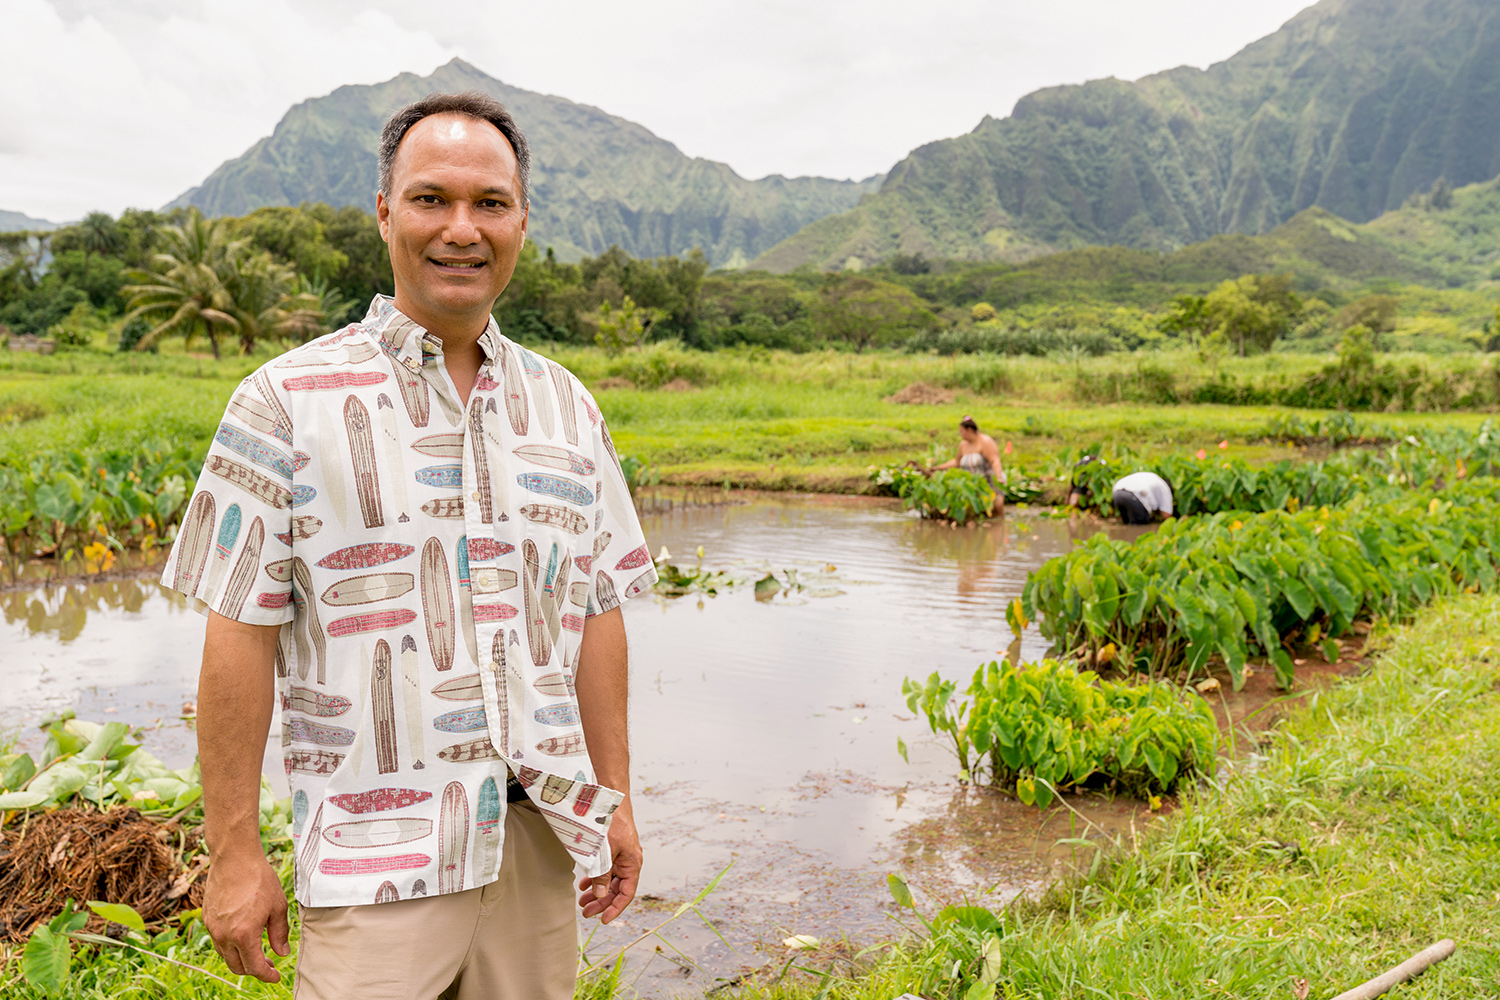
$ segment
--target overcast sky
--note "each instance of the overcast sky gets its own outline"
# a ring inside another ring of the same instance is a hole
[[[773,173],[858,178],[885,171],[918,144],[970,131],[985,114],[1003,118],[1021,95],[1043,86],[1113,76],[1130,79],[1183,64],[1205,67],[1273,31],[1308,3],[1304,0],[928,0],[746,0],[733,4],[662,0],[439,4],[401,0],[0,0],[0,207],[56,221],[73,219],[94,208],[159,207],[265,136],[292,104],[348,83],[376,83],[405,70],[425,74],[456,55],[514,86],[563,96],[641,123],[689,154],[726,162],[750,179]]]

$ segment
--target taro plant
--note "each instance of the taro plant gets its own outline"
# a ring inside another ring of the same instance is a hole
[[[1212,713],[1201,699],[1164,683],[1104,680],[1053,659],[1031,664],[992,663],[977,669],[962,699],[956,698],[957,685],[934,672],[925,683],[908,678],[902,688],[910,709],[924,717],[934,733],[946,736],[968,780],[1012,790],[1026,804],[1048,805],[1060,790],[1105,784],[1145,799],[1171,792],[1183,781],[1214,773],[1218,734]]]
[[[951,521],[961,524],[989,517],[996,495],[986,480],[961,469],[949,469],[929,474],[910,466],[888,466],[870,469],[871,480],[878,487],[887,489],[902,499],[906,508],[916,510],[925,518]]]
[[[1280,684],[1289,688],[1293,678],[1292,652],[1299,643],[1320,643],[1329,660],[1339,657],[1336,640],[1360,618],[1403,617],[1444,592],[1494,587],[1500,563],[1500,481],[1482,478],[1433,494],[1408,492],[1381,504],[1362,499],[1342,508],[1217,515],[1171,522],[1130,544],[1097,536],[1031,573],[1022,594],[1022,616],[1040,620],[1041,632],[1059,648],[1094,664],[1105,647],[1114,646],[1123,669],[1144,671],[1154,676],[1193,675],[1217,656],[1240,686],[1248,657],[1265,656],[1275,668]]]

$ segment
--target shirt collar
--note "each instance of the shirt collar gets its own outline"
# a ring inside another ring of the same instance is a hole
[[[402,364],[415,371],[432,359],[442,355],[441,340],[400,311],[390,296],[377,294],[372,301],[363,322],[380,340],[383,346]],[[491,316],[478,341],[489,366],[499,359],[502,338],[495,318]]]

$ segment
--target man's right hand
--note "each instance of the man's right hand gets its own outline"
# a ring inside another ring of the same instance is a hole
[[[289,930],[287,901],[279,879],[264,856],[247,856],[215,859],[209,868],[203,913],[204,922],[218,953],[232,972],[238,975],[249,975],[268,983],[280,983],[281,975],[268,959],[262,947],[262,934],[266,933],[276,954],[284,957],[289,954]]]

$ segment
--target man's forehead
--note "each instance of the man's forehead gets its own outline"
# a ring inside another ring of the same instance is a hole
[[[425,160],[432,158],[440,162],[456,156],[472,156],[474,152],[482,150],[492,151],[508,163],[512,170],[517,166],[514,151],[509,141],[494,124],[486,120],[451,112],[446,112],[423,118],[414,124],[403,137],[396,154],[397,165],[414,154]]]

